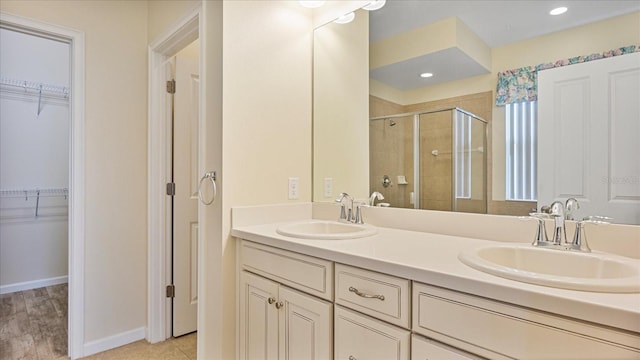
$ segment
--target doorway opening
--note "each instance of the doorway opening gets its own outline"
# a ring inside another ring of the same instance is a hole
[[[9,298],[15,303],[5,315],[14,316],[14,321],[39,321],[38,329],[32,326],[22,334],[15,334],[22,346],[11,346],[12,354],[2,354],[14,358],[28,357],[43,358],[65,356],[77,358],[82,356],[84,343],[84,279],[84,34],[74,30],[0,12],[0,44],[1,108],[0,195],[0,226],[1,248],[0,290],[3,300]],[[3,350],[12,341],[2,341]],[[36,330],[40,330],[41,334],[31,334]]]

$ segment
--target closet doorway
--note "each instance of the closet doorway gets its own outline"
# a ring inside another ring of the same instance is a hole
[[[57,358],[68,354],[69,203],[71,111],[70,105],[71,45],[69,40],[1,26],[0,31],[0,175],[0,293],[2,297],[2,321],[8,330],[0,332],[0,343],[2,358]]]
[[[76,30],[6,13],[0,11],[0,29],[69,44],[69,69],[68,107],[69,115],[67,129],[69,138],[68,161],[68,195],[66,201],[66,207],[68,228],[68,274],[67,335],[67,342],[60,341],[61,344],[67,344],[68,356],[73,359],[81,357],[84,351],[84,226],[85,222],[84,205],[84,95],[85,90],[84,67],[85,61],[84,34]],[[2,306],[2,325],[9,325],[4,316],[21,308],[20,304],[17,308]],[[22,343],[28,345],[21,348],[29,352],[30,358],[35,358],[35,342],[26,341]],[[4,40],[0,44],[0,53],[5,54],[5,44]],[[40,106],[41,114],[46,110],[41,99]],[[39,171],[36,176],[47,176],[45,172]],[[0,345],[4,352],[7,348],[4,343]],[[6,292],[18,289],[14,288],[5,288]],[[45,81],[40,79],[35,81]]]

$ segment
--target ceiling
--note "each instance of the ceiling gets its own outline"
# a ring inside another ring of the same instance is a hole
[[[388,0],[382,9],[370,12],[370,42],[375,43],[386,38],[454,16],[458,18],[465,24],[491,48],[499,47],[559,31],[640,10],[640,0],[606,0],[592,1],[570,0],[537,0],[533,1],[517,0],[447,0]],[[479,74],[478,64],[463,58],[446,57],[440,52],[397,63],[372,70],[371,77],[401,90],[407,90],[476,75]],[[420,63],[429,64],[430,71],[437,75],[427,81],[416,78]],[[550,16],[548,11],[559,6],[566,6],[569,10],[564,14],[557,16]],[[451,62],[460,64],[455,71],[451,71]]]

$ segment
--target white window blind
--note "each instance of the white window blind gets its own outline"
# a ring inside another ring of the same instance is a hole
[[[461,112],[456,111],[454,136],[455,144],[454,146],[455,150],[454,162],[455,174],[455,194],[456,198],[471,199],[471,120],[471,116],[465,114]]]
[[[537,200],[537,101],[525,102],[507,104],[505,107],[506,117],[506,200],[534,201]]]

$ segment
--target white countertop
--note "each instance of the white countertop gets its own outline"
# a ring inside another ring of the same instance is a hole
[[[377,234],[366,238],[343,240],[310,240],[287,237],[275,233],[281,222],[259,225],[235,226],[231,234],[236,237],[312,256],[368,269],[420,282],[539,310],[640,333],[640,294],[620,294],[577,291],[547,287],[524,283],[487,274],[469,267],[458,260],[459,251],[473,247],[504,243],[494,241],[380,227]]]

